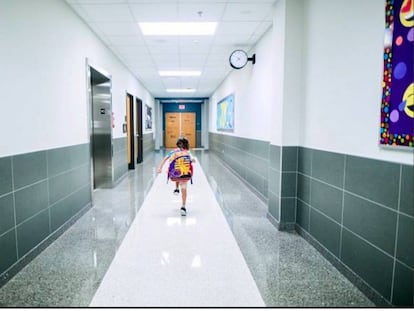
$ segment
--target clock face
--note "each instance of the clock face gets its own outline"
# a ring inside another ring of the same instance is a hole
[[[248,56],[246,52],[242,50],[236,50],[231,53],[229,60],[231,66],[236,69],[240,69],[244,67],[247,64],[248,60]]]

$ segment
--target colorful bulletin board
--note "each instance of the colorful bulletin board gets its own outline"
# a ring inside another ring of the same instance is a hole
[[[380,144],[385,145],[414,147],[414,99],[413,58],[414,53],[413,49],[414,39],[414,13],[413,4],[414,0],[386,0],[385,19],[386,24],[384,44],[384,58],[383,89],[381,109],[381,117]]]
[[[224,131],[234,131],[234,94],[231,94],[223,99],[217,103],[217,119],[216,123],[217,127],[217,130]]]

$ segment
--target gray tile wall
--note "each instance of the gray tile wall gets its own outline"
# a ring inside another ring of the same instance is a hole
[[[268,190],[269,196],[268,207],[268,211],[272,218],[273,218],[277,221],[273,221],[279,230],[294,230],[296,218],[297,192],[297,166],[298,148],[296,147],[270,145],[269,162],[269,175]]]
[[[283,227],[289,230],[294,229],[294,225],[296,221],[297,190],[297,170],[298,148],[291,146],[282,146],[281,150],[281,210],[280,221]],[[270,160],[273,162],[273,159]]]
[[[128,171],[127,147],[127,139],[126,137],[123,137],[119,138],[113,139],[113,162],[114,172],[113,183],[114,185],[121,180],[121,179]]]
[[[408,306],[413,306],[414,258],[414,171],[413,166],[300,147],[282,147],[263,142],[226,135],[209,133],[210,149],[215,152],[242,178],[268,200],[270,219],[279,229],[290,229],[290,225],[296,224],[298,232],[312,242],[315,246],[372,299],[380,303]],[[261,162],[263,166],[255,171],[261,173],[250,176],[251,170],[246,168],[248,159],[254,158],[261,159],[266,153],[268,148],[268,159]],[[267,192],[263,189],[267,184]]]
[[[377,294],[390,303],[397,305],[413,305],[414,245],[414,208],[413,189],[414,171],[412,166],[330,152],[299,147],[298,159],[297,202],[296,222],[299,227],[310,235],[323,248],[332,256],[359,277]]]
[[[202,131],[196,131],[196,146],[197,148],[201,148],[202,146],[201,142],[202,140]]]
[[[90,166],[90,151],[89,144],[73,146],[0,158],[0,280],[7,279],[10,268],[31,256],[40,245],[45,244],[50,237],[66,223],[85,207],[90,205],[91,201]]]
[[[281,219],[280,218],[281,191],[281,180],[282,176],[281,163],[281,152],[282,148],[280,146],[270,145],[269,148],[269,162],[268,185],[268,211],[271,216],[276,220],[276,227],[280,224]]]
[[[269,160],[269,144],[268,142],[213,133],[209,133],[209,143],[210,149],[218,154],[229,166],[232,169],[263,198],[267,199],[268,195],[268,182]]]
[[[145,162],[145,158],[155,150],[155,141],[153,137],[153,133],[143,134],[143,157]]]

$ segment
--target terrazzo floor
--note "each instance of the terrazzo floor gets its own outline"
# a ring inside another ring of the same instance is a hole
[[[171,199],[172,193],[165,190],[166,185],[156,178],[155,168],[164,154],[155,152],[125,178],[113,189],[100,189],[93,193],[94,206],[53,243],[0,289],[0,307],[86,307],[92,305],[109,306],[109,301],[99,301],[123,273],[126,278],[130,273],[132,282],[143,282],[149,276],[131,273],[138,267],[141,271],[151,254],[151,249],[168,247],[169,252],[182,257],[192,248],[192,264],[208,269],[208,262],[215,261],[214,268],[197,279],[197,283],[192,283],[182,265],[168,275],[172,283],[168,285],[160,273],[152,272],[151,286],[160,287],[161,291],[152,290],[153,297],[148,302],[141,299],[129,300],[129,294],[111,306],[131,305],[136,307],[156,305],[165,307],[174,306],[261,306],[263,302],[267,307],[375,307],[375,305],[344,277],[308,243],[297,234],[278,231],[266,217],[266,205],[235,175],[229,170],[216,155],[205,151],[195,151],[202,168],[198,169],[199,180],[189,187],[189,213],[185,221],[196,223],[194,227],[203,235],[180,234],[180,229],[187,227],[178,213],[178,209],[169,207],[171,203],[180,205]],[[185,299],[157,301],[163,290],[171,290],[171,284],[178,284],[185,288]],[[139,258],[144,265],[122,270],[122,263],[135,241]],[[169,223],[185,225],[160,229],[161,237],[165,234],[180,240],[168,243],[159,239],[146,239],[145,236],[154,236],[156,226]],[[192,294],[192,288],[213,287],[207,295]],[[159,199],[168,206],[163,211],[159,205],[152,210],[151,206]],[[198,199],[206,206],[212,206],[211,210],[198,209]],[[128,289],[120,287],[111,288],[125,295]],[[223,248],[232,250],[224,256],[217,255]],[[224,295],[218,295],[213,289],[222,286]],[[154,222],[154,213],[158,213],[157,220]],[[157,260],[165,259],[161,253]],[[227,266],[236,268],[219,270]],[[195,213],[191,216],[191,204]],[[211,232],[211,244],[207,236]],[[170,183],[167,190],[173,190]],[[207,275],[212,282],[206,282]],[[245,290],[249,292],[250,298],[245,294]],[[157,187],[151,188],[154,183]]]

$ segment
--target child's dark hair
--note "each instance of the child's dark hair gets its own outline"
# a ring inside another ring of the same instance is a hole
[[[178,139],[176,144],[178,148],[183,149],[189,150],[189,143],[187,139],[183,137]]]

